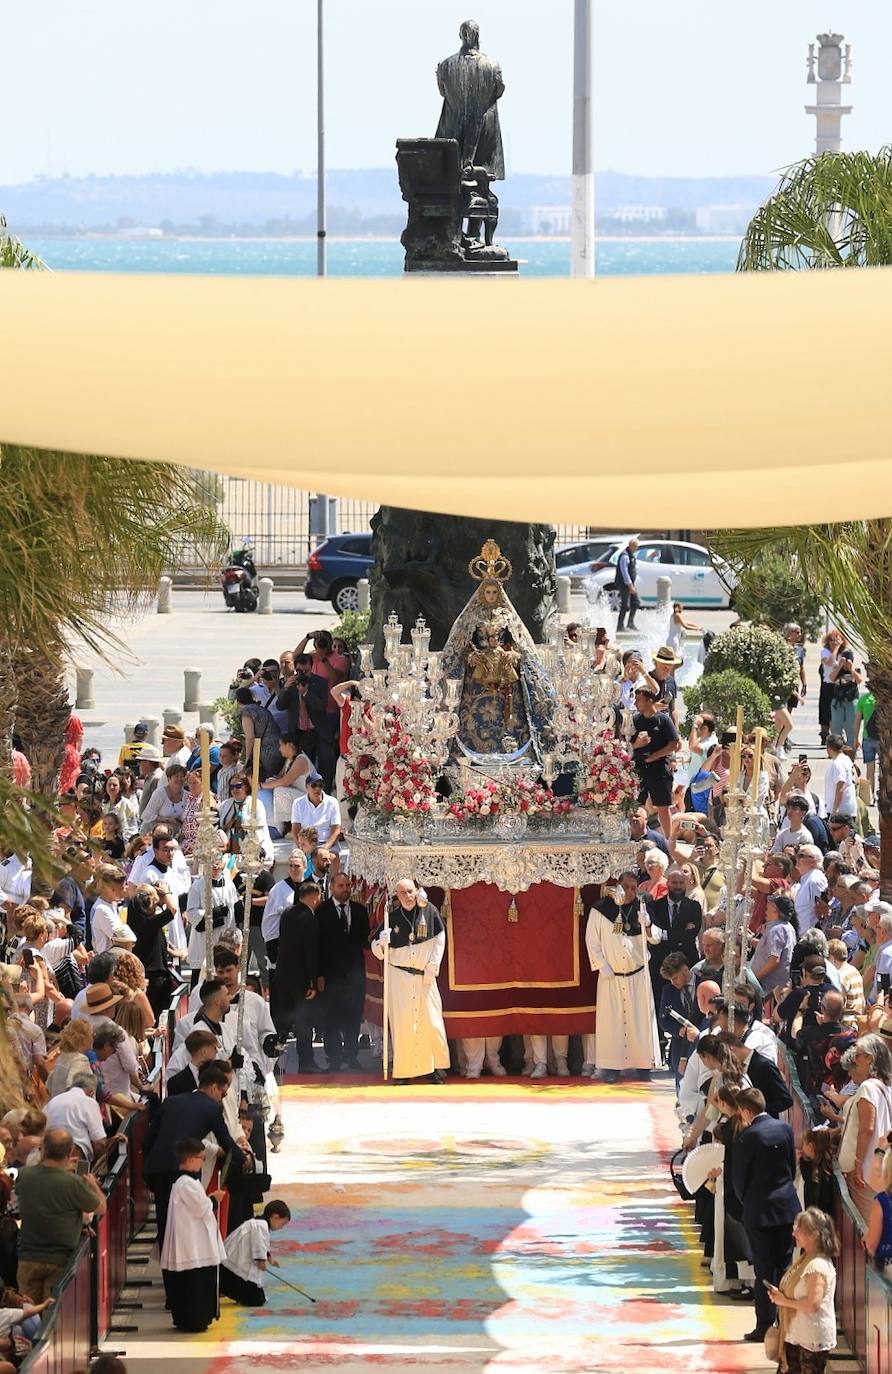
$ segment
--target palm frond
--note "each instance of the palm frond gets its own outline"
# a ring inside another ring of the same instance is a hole
[[[41,258],[30,250],[16,237],[8,232],[6,217],[0,216],[0,268],[35,270],[51,270]]]
[[[40,882],[54,884],[62,870],[53,850],[52,829],[63,821],[55,806],[55,800],[17,787],[10,779],[0,776],[0,844],[7,854],[14,853],[23,856],[31,855],[33,876]]]
[[[786,170],[777,190],[756,213],[741,244],[737,265],[738,271],[889,265],[892,261],[892,147],[873,154],[867,152],[827,153],[804,160]]]
[[[77,636],[94,651],[107,653],[118,644],[108,622],[115,615],[144,603],[165,571],[181,562],[187,549],[207,565],[224,551],[230,533],[219,519],[202,475],[167,464],[58,452],[4,444],[0,448],[0,634],[10,646],[57,643],[63,636]]]
[[[874,664],[892,666],[892,521],[886,519],[802,527],[771,527],[759,529],[713,531],[707,541],[713,553],[725,563],[735,578],[745,577],[756,558],[766,550],[782,552],[795,560],[804,577],[831,614],[843,622],[860,641]]]

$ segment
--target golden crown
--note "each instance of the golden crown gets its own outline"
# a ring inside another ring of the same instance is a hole
[[[470,575],[478,581],[493,580],[503,582],[509,579],[512,573],[512,566],[509,560],[503,556],[497,543],[492,540],[487,540],[482,547],[480,554],[469,562],[468,568]]]

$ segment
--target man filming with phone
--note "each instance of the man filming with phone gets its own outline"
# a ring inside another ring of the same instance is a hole
[[[295,667],[299,671],[299,663],[306,655],[308,641],[313,640],[314,651],[310,657],[310,674],[325,681],[326,695],[324,711],[318,714],[315,724],[317,739],[315,763],[322,776],[326,792],[333,792],[335,771],[338,757],[338,744],[340,717],[338,705],[331,694],[331,689],[347,678],[349,671],[349,660],[342,654],[335,652],[333,638],[329,631],[322,630],[304,636],[294,651]]]

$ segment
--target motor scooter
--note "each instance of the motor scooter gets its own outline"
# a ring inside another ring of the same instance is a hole
[[[251,540],[245,539],[241,548],[234,549],[228,561],[222,569],[220,576],[223,595],[226,606],[240,613],[256,611],[259,599],[259,589],[256,569],[251,550]]]

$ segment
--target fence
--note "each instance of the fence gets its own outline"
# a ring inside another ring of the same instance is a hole
[[[131,1114],[122,1128],[127,1137],[127,1151],[121,1149],[102,1183],[107,1202],[106,1213],[94,1223],[96,1238],[83,1240],[55,1289],[56,1302],[43,1321],[38,1342],[21,1367],[23,1374],[63,1374],[88,1365],[91,1350],[107,1336],[116,1303],[127,1280],[127,1249],[147,1218],[151,1205],[143,1174],[143,1154],[148,1112]],[[160,1018],[149,1082],[158,1084],[163,1092],[167,1060],[171,1052],[173,1027],[187,1002],[187,991],[181,986]]]
[[[249,537],[253,540],[256,563],[265,566],[295,566],[304,564],[309,554],[318,542],[318,536],[311,532],[310,502],[317,494],[292,488],[223,475],[217,485],[219,515],[230,528],[234,541]],[[339,498],[332,507],[333,519],[328,526],[328,533],[366,532],[378,502]],[[557,526],[557,540],[559,544],[575,542],[594,532],[590,527],[578,525]],[[313,520],[313,529],[319,528]]]
[[[865,1374],[888,1374],[892,1367],[892,1283],[867,1255],[861,1241],[863,1226],[860,1216],[852,1205],[843,1176],[837,1170],[834,1216],[841,1247],[837,1268],[836,1302],[838,1323]],[[802,1090],[794,1063],[785,1050],[779,1065],[787,1080],[794,1099],[788,1116],[799,1148],[803,1131],[812,1125],[809,1101]]]

